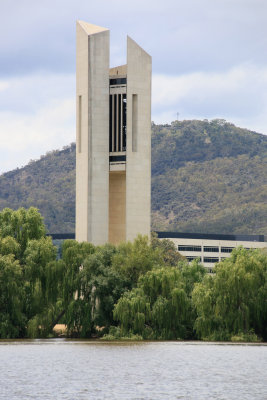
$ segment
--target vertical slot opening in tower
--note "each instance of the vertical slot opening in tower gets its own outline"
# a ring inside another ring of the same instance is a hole
[[[79,95],[78,102],[78,152],[81,153],[82,147],[82,142],[81,144],[82,138],[82,97],[83,96]]]
[[[138,98],[137,94],[133,94],[132,97],[132,150],[133,152],[137,152],[138,143],[137,142],[137,138],[138,120]]]

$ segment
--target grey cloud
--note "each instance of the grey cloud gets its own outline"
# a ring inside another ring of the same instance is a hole
[[[31,158],[35,158],[46,151],[66,145],[75,138],[75,20],[80,19],[110,28],[111,36],[111,66],[119,65],[126,61],[126,34],[130,35],[146,50],[152,55],[154,76],[152,97],[153,101],[152,117],[158,124],[175,120],[179,111],[181,119],[193,118],[202,119],[223,118],[241,126],[267,133],[267,84],[266,55],[267,27],[266,21],[267,9],[267,0],[166,0],[162,1],[142,0],[99,0],[93,2],[89,0],[9,0],[1,2],[0,25],[0,147],[1,171],[26,163]]]
[[[0,111],[10,111],[12,112],[17,111],[28,114],[34,113],[47,102],[53,99],[70,97],[75,98],[75,74],[52,74],[42,73],[36,74],[21,77],[13,77],[2,81],[5,84],[3,89],[1,89],[1,80],[0,81]]]
[[[102,0],[93,3],[81,0],[58,1],[47,0],[43,3],[32,0],[10,1],[1,6],[0,41],[0,63],[2,76],[26,74],[42,70],[48,71],[71,72],[75,71],[75,19],[83,19],[110,28],[112,34],[111,63],[117,60],[117,54],[113,52],[112,48],[120,48],[125,51],[125,37],[127,33],[131,36],[153,55],[154,72],[177,74],[203,70],[221,70],[248,60],[258,64],[266,63],[266,25],[267,3],[263,0],[224,0],[220,1],[208,0],[167,0],[163,2],[132,0],[128,1],[116,0],[111,2]]]
[[[267,67],[263,68],[256,67],[255,65],[245,64],[223,72],[217,73],[197,73],[187,74],[180,76],[154,75],[153,82],[153,105],[152,110],[153,118],[158,122],[170,122],[170,119],[175,119],[176,113],[179,112],[182,119],[194,118],[198,119],[220,117],[236,123],[240,121],[244,121],[243,127],[258,129],[263,133],[267,133]]]

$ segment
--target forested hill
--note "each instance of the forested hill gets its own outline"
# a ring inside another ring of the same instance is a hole
[[[172,230],[192,232],[237,233],[255,233],[267,235],[267,136],[236,127],[222,120],[204,121],[176,121],[169,125],[152,125],[152,228],[156,230]],[[74,232],[75,206],[75,145],[71,144],[62,150],[50,152],[36,161],[32,161],[25,167],[0,175],[0,209],[7,207],[13,208],[34,206],[40,209],[45,218],[45,222],[50,232]]]

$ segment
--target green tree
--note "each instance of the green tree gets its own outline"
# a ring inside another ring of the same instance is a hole
[[[105,327],[106,330],[113,322],[113,311],[114,305],[118,300],[124,291],[129,287],[127,279],[112,267],[113,256],[117,253],[115,246],[108,244],[103,246],[99,246],[95,248],[93,253],[87,255],[83,262],[79,270],[76,283],[77,290],[74,297],[73,296],[66,310],[66,321],[71,335],[78,335],[82,337],[90,337],[92,333],[96,333],[97,327]]]
[[[6,322],[9,314],[9,320],[14,322],[13,327],[9,326],[10,332],[6,331],[4,335],[15,337],[20,336],[22,332],[26,333],[26,328],[30,336],[34,337],[47,334],[52,329],[51,325],[54,317],[58,311],[58,304],[60,299],[58,297],[60,284],[63,278],[62,267],[62,262],[56,262],[56,249],[53,245],[51,238],[45,236],[45,229],[42,218],[37,209],[31,208],[27,210],[22,208],[15,211],[6,208],[0,214],[0,255],[2,258],[2,275],[7,277],[9,272],[14,271],[14,279],[8,278],[14,291],[13,296],[14,300],[13,303],[8,300],[8,285],[4,286],[4,280],[2,280],[2,299],[6,299],[6,303],[10,305],[2,315]]]
[[[63,294],[62,292],[64,306],[67,307],[69,303],[73,298],[74,294],[79,297],[81,296],[80,287],[80,274],[82,267],[84,261],[87,256],[95,252],[95,246],[90,243],[85,242],[79,243],[74,240],[65,240],[62,247],[62,259],[65,266],[65,269],[63,285]]]
[[[92,329],[91,318],[91,305],[86,303],[83,299],[83,295],[81,285],[81,274],[83,267],[84,259],[95,252],[95,246],[86,242],[79,243],[74,240],[67,240],[63,242],[62,251],[62,259],[64,274],[62,285],[62,308],[59,316],[64,316],[64,320],[67,325],[69,335],[81,336],[85,337],[90,335]]]
[[[265,254],[259,250],[247,250],[243,248],[238,248],[232,252],[231,257],[218,264],[215,269],[216,274],[213,276],[206,276],[202,282],[197,284],[193,292],[193,301],[197,311],[197,318],[195,324],[196,330],[200,338],[206,338],[222,340],[228,340],[233,336],[241,333],[246,335],[253,331],[265,340],[267,337],[266,326],[267,328],[267,258]]]
[[[22,271],[18,261],[12,254],[0,256],[0,338],[10,338],[23,337],[25,332],[26,320],[22,310],[23,298],[23,290]]]
[[[138,235],[136,239],[132,242],[128,242],[122,243],[118,245],[116,254],[114,254],[112,262],[112,267],[116,270],[126,278],[132,286],[136,286],[139,276],[156,267],[156,266],[160,267],[164,265],[164,262],[161,250],[157,248],[152,247],[149,240],[147,236]]]
[[[203,279],[207,272],[205,267],[200,263],[200,259],[194,259],[190,264],[186,261],[180,262],[179,265],[184,283],[184,287],[186,292],[189,297],[192,297],[192,292],[194,288],[196,283],[200,283]]]
[[[56,260],[56,249],[52,242],[51,237],[44,237],[38,240],[35,239],[28,242],[27,247],[24,254],[25,262],[25,273],[27,280],[29,280],[33,286],[38,282],[40,283],[43,294],[46,292],[46,268],[47,264],[51,262]]]
[[[32,337],[46,336],[52,332],[52,327],[63,318],[68,328],[68,334],[83,337],[90,336],[91,330],[91,305],[84,301],[84,295],[82,290],[81,281],[84,259],[95,252],[95,246],[86,242],[79,243],[74,240],[65,240],[62,247],[62,260],[56,260],[56,252],[50,238],[45,238],[37,241],[30,241],[28,247],[25,252],[26,267],[26,275],[30,283],[29,298],[31,299],[28,303],[31,308],[31,318],[29,322],[28,334]]]
[[[113,312],[114,306],[124,292],[131,287],[128,280],[112,265],[114,256],[117,255],[118,251],[115,246],[108,244],[103,246],[98,247],[96,252],[92,255],[88,256],[84,262],[84,267],[82,271],[82,292],[85,298],[91,299],[93,314],[94,325],[109,327],[113,322]]]
[[[45,236],[45,228],[42,217],[36,208],[31,207],[27,210],[22,207],[15,211],[8,208],[5,208],[0,214],[0,237],[4,238],[8,236],[12,237],[17,241],[20,246],[20,258],[22,258],[27,245],[28,241],[33,239],[38,240]]]
[[[16,259],[18,259],[20,254],[20,246],[16,240],[12,237],[11,236],[7,236],[3,238],[0,237],[0,254],[3,255],[13,254]]]
[[[161,252],[163,260],[165,264],[171,266],[175,266],[181,261],[186,261],[186,258],[180,254],[177,250],[175,245],[171,240],[167,239],[158,239],[156,232],[152,232],[151,237],[151,245],[153,249],[157,249]]]
[[[28,332],[30,336],[46,335],[47,329],[49,332],[49,321],[51,325],[52,314],[50,308],[55,300],[55,296],[52,292],[51,279],[49,279],[50,265],[52,263],[58,265],[56,262],[56,249],[53,245],[51,237],[43,237],[39,239],[29,240],[24,253],[24,259],[25,263],[24,267],[25,287],[25,305],[24,309],[26,315],[29,320],[29,328]],[[37,330],[33,331],[35,327]]]
[[[185,288],[185,283],[180,269],[176,267],[163,267],[165,268],[156,269],[149,271],[140,277],[138,283],[138,288],[134,288],[131,292],[126,292],[119,300],[114,309],[114,318],[119,321],[123,335],[137,334],[144,338],[157,339],[175,339],[179,338],[184,339],[190,337],[192,330],[192,314],[191,299],[187,294]]]

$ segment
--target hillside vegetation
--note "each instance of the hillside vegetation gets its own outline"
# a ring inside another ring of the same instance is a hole
[[[32,161],[25,167],[11,171],[0,176],[0,209],[7,207],[14,209],[21,207],[27,208],[33,206],[39,209],[44,217],[45,223],[49,232],[74,232],[75,216],[75,144],[71,144],[60,151],[52,151],[43,156],[38,161]]]
[[[203,121],[192,121],[176,121],[169,125],[156,125],[152,123],[152,229],[157,230],[221,233],[255,233],[267,235],[267,136],[239,128],[223,120]],[[7,207],[13,208],[33,206],[39,208],[45,219],[46,226],[50,232],[74,232],[75,208],[75,143],[59,151],[53,151],[22,168],[0,175],[0,209]]]

